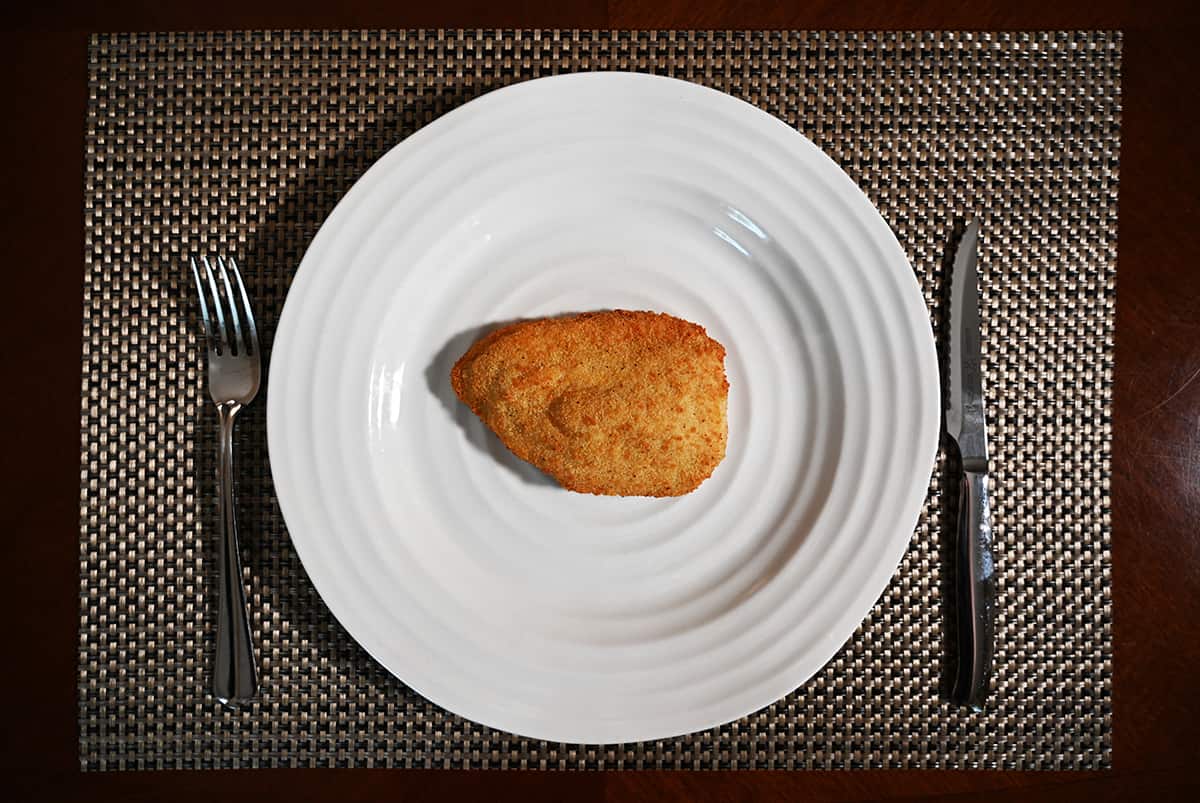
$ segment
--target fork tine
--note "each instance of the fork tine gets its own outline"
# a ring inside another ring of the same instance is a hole
[[[219,351],[223,353],[230,353],[230,346],[221,297],[216,279],[207,256],[202,255],[201,260],[206,272],[210,291],[213,298],[217,321],[217,326],[220,336],[213,347],[220,345]]]
[[[218,256],[216,259],[220,276],[225,289],[225,297],[228,308],[228,312],[233,324],[234,336],[233,349],[236,354],[246,354],[245,342],[242,335],[241,316],[238,309],[238,305],[233,292],[224,257]]]
[[[207,349],[215,349],[215,345],[207,300],[207,295],[204,284],[200,276],[195,257],[189,257],[190,267],[195,281],[200,303],[201,315],[203,323]]]
[[[228,262],[233,272],[234,279],[241,296],[245,318],[249,332],[249,338],[246,344],[248,353],[257,353],[259,347],[255,319],[244,281],[234,257],[230,255]]]
[[[233,257],[217,257],[217,262],[221,263],[222,274],[228,277],[229,273],[226,269],[227,264],[233,271],[233,282],[236,289],[236,295],[230,289],[229,298],[229,304],[236,308],[241,307],[237,317],[241,320],[247,331],[247,337],[242,337],[240,328],[238,332],[238,354],[249,354],[258,350],[258,330],[254,328],[254,311],[250,304],[250,296],[246,292],[246,282],[241,280],[241,272]],[[237,301],[241,298],[241,304]]]

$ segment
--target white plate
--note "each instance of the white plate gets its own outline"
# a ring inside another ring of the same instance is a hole
[[[389,151],[346,195],[315,237],[296,275],[279,327],[270,370],[269,445],[276,491],[295,546],[314,584],[337,619],[380,663],[428,699],[472,720],[530,737],[592,744],[658,739],[715,726],[768,705],[811,677],[851,635],[886,586],[911,537],[932,469],[939,427],[935,350],[926,308],[902,249],[869,201],[830,159],[784,123],[732,97],[678,80],[611,72],[540,79],[490,93],[437,120]],[[730,434],[727,458],[697,492],[677,499],[605,498],[568,493],[508,453],[452,395],[450,366],[485,327],[500,321],[603,308],[657,309],[701,324],[727,348]]]

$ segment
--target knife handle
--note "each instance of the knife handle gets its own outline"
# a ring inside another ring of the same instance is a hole
[[[994,564],[991,542],[990,508],[987,487],[987,471],[964,470],[961,477],[957,529],[956,560],[957,596],[956,600],[958,635],[957,642],[958,667],[952,695],[955,701],[976,710],[981,709],[989,687],[993,655],[994,623]]]

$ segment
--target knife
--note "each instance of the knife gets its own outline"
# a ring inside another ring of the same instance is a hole
[[[990,506],[987,486],[988,464],[982,384],[978,291],[976,271],[979,221],[968,223],[955,255],[950,290],[949,400],[945,413],[946,432],[958,447],[961,462],[956,544],[957,671],[951,697],[957,702],[980,711],[988,692],[992,665],[994,630],[994,563],[991,544]]]

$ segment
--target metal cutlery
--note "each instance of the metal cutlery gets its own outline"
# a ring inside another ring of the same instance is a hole
[[[950,288],[949,400],[945,412],[946,431],[958,448],[961,462],[956,544],[957,671],[952,692],[953,700],[979,711],[989,690],[994,644],[994,559],[992,555],[985,411],[983,402],[978,293],[976,265],[980,225],[974,220],[966,227],[955,256]]]
[[[207,257],[201,256],[198,264],[194,257],[188,260],[197,286],[207,345],[209,391],[219,413],[220,439],[217,471],[220,538],[218,549],[218,613],[212,685],[213,695],[223,704],[233,705],[247,701],[256,694],[258,685],[257,671],[247,613],[237,532],[233,486],[233,426],[238,412],[255,398],[260,384],[260,349],[253,313],[243,280],[235,260],[217,257],[215,270]]]

